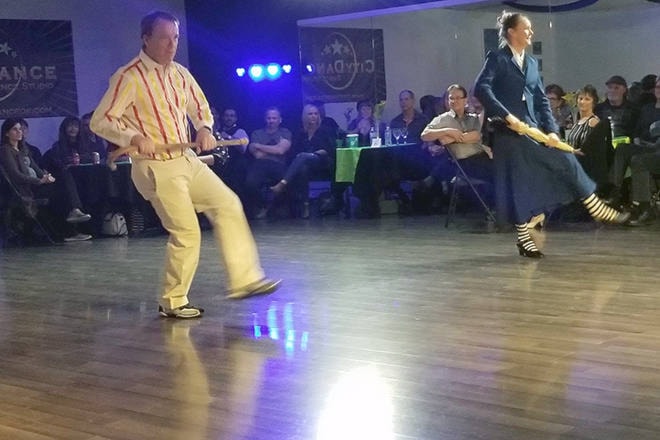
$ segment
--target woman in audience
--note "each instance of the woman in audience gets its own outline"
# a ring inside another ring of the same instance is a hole
[[[609,122],[601,120],[594,113],[595,107],[599,100],[597,90],[589,83],[577,92],[578,120],[567,133],[566,138],[569,144],[583,153],[578,159],[585,171],[597,185],[597,192],[601,195],[605,190],[608,183],[609,162],[613,152],[611,145],[608,141]]]
[[[0,132],[2,143],[0,147],[0,163],[17,192],[28,204],[29,209],[33,209],[35,198],[45,198],[49,200],[51,208],[55,211],[59,211],[66,216],[66,223],[78,223],[88,221],[91,217],[80,210],[80,202],[73,186],[74,192],[67,191],[69,185],[60,185],[55,183],[56,179],[35,162],[26,148],[23,141],[23,134],[20,119],[16,118],[8,118],[2,125]],[[64,240],[69,241],[89,240],[91,236],[84,234],[76,234],[72,227],[73,234]],[[36,215],[36,212],[30,212],[31,215]]]
[[[302,118],[302,128],[293,139],[292,148],[296,156],[288,167],[283,178],[275,185],[270,188],[276,194],[282,193],[291,186],[295,195],[299,196],[302,203],[301,217],[309,218],[308,188],[309,180],[313,175],[321,176],[327,179],[333,180],[335,148],[336,141],[333,135],[326,130],[321,128],[321,117],[318,108],[310,103],[303,107]]]
[[[80,129],[81,123],[79,119],[75,117],[65,117],[59,127],[58,139],[44,155],[44,166],[52,170],[56,175],[62,170],[68,166],[75,165],[82,163],[91,163],[91,155],[84,151],[80,138],[81,138]]]
[[[495,168],[498,216],[504,215],[516,225],[519,255],[531,258],[541,258],[545,255],[538,249],[529,232],[528,221],[533,217],[562,204],[580,199],[595,220],[622,223],[626,221],[629,215],[621,213],[605,205],[595,194],[596,184],[588,177],[574,155],[551,148],[557,145],[559,128],[553,118],[549,103],[545,94],[538,67],[538,61],[524,51],[530,45],[533,33],[531,23],[525,15],[505,11],[498,18],[500,49],[489,53],[483,67],[476,80],[475,95],[484,105],[487,117],[500,118],[506,121],[507,127],[500,127],[493,135],[493,156]],[[522,136],[516,131],[523,128],[525,123],[548,133],[547,146],[535,142],[526,136]]]
[[[347,133],[359,135],[359,146],[367,146],[371,145],[370,134],[371,129],[376,127],[376,121],[373,115],[373,105],[369,100],[364,100],[357,103],[358,116],[347,125]],[[381,134],[384,130],[380,130]]]
[[[571,128],[573,123],[573,117],[571,109],[569,105],[564,98],[565,94],[564,90],[558,84],[551,84],[545,87],[545,92],[549,101],[553,117],[560,130],[560,136],[564,138],[566,130]]]

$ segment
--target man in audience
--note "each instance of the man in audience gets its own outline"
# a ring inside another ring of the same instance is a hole
[[[223,182],[237,194],[244,205],[245,203],[245,177],[248,165],[248,159],[246,155],[249,138],[245,130],[238,125],[238,115],[236,109],[232,107],[226,107],[218,119],[219,123],[214,128],[215,134],[226,140],[233,140],[240,139],[245,140],[245,144],[236,146],[218,147],[201,155],[200,159],[212,168],[215,173],[222,178]]]
[[[265,113],[265,127],[254,131],[250,137],[251,141],[248,147],[249,151],[255,158],[248,167],[245,184],[246,202],[244,209],[248,218],[265,218],[267,214],[267,209],[261,197],[261,189],[266,186],[270,187],[278,182],[283,178],[286,171],[287,159],[287,154],[291,146],[292,136],[290,130],[281,126],[282,118],[279,109],[275,107],[269,107]]]
[[[420,135],[430,120],[425,115],[415,109],[415,96],[413,92],[409,90],[402,90],[399,95],[399,104],[401,109],[401,113],[391,120],[390,127],[393,129],[398,128],[407,130],[407,135],[406,142],[418,144],[421,143]]]
[[[639,112],[636,106],[635,106],[627,100],[628,89],[626,80],[622,77],[618,75],[614,75],[606,82],[607,90],[607,99],[596,106],[595,113],[600,119],[605,120],[609,119],[611,126],[611,135],[615,137],[625,136],[632,139]]]
[[[466,89],[458,83],[448,86],[447,93],[450,110],[434,118],[426,127],[421,135],[421,140],[435,143],[428,147],[433,156],[440,155],[445,147],[450,149],[468,176],[477,178],[493,184],[493,174],[492,153],[489,147],[482,145],[481,140],[481,125],[478,115],[466,112],[466,106],[468,97]],[[447,161],[444,157],[441,162],[436,161],[429,175],[421,183],[429,189],[435,182],[451,179],[448,173]],[[491,202],[493,197],[487,197]]]
[[[619,144],[615,151],[614,160],[611,171],[611,175],[613,187],[608,203],[614,206],[619,206],[627,199],[622,191],[624,179],[628,168],[631,164],[637,155],[642,155],[646,158],[650,158],[649,154],[657,152],[659,148],[658,144],[660,137],[658,133],[651,128],[657,126],[660,119],[660,79],[658,79],[654,87],[654,92],[657,99],[656,103],[644,106],[637,121],[637,124],[633,133],[633,143],[629,143]],[[637,167],[642,166],[638,159]]]

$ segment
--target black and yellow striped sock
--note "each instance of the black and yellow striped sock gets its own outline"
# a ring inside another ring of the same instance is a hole
[[[608,206],[593,193],[585,199],[581,201],[589,213],[595,220],[603,222],[622,223],[625,221],[624,215],[620,212]]]

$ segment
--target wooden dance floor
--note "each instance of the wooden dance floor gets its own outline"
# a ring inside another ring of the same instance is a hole
[[[166,236],[101,240],[50,247],[15,248],[0,250],[0,439],[133,440],[158,439],[296,440],[485,439],[656,440],[660,438],[660,224],[646,228],[596,227],[592,225],[554,225],[538,237],[548,258],[538,261],[518,257],[512,233],[485,234],[473,220],[462,216],[448,230],[443,227],[444,217],[401,218],[389,216],[379,220],[322,219],[255,224],[254,230],[267,274],[285,279],[282,290],[271,296],[234,303],[223,299],[224,277],[210,231],[204,232],[201,262],[190,299],[207,310],[204,318],[190,322],[158,318],[156,300]]]

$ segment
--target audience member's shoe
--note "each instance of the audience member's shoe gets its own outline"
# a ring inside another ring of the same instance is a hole
[[[75,208],[71,210],[71,211],[68,215],[66,221],[69,223],[80,223],[89,221],[91,219],[91,215],[84,213],[78,208]]]
[[[79,233],[72,236],[64,238],[65,243],[66,242],[71,242],[86,241],[92,239],[92,235],[88,234]]]
[[[276,291],[279,287],[282,281],[281,279],[275,280],[265,278],[261,280],[239,289],[234,290],[229,292],[226,296],[227,299],[243,299],[255,296],[270,294]]]
[[[189,304],[186,304],[178,308],[170,309],[165,308],[159,305],[158,312],[161,317],[183,319],[198,318],[202,316],[204,312],[203,308],[196,307]]]
[[[655,219],[655,215],[650,209],[646,209],[640,213],[632,215],[630,219],[625,223],[630,226],[643,226],[652,224]]]
[[[279,181],[278,183],[273,186],[270,187],[271,191],[276,194],[281,194],[286,188],[286,183],[282,182],[284,181]]]

